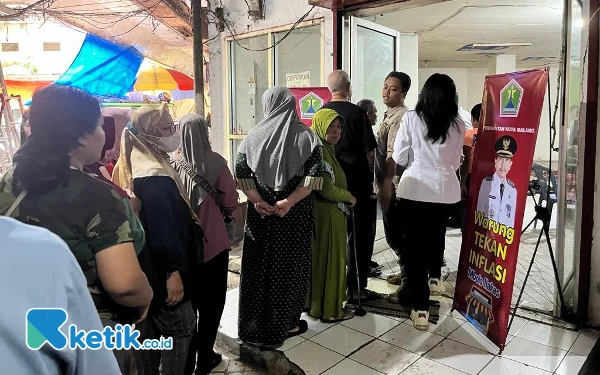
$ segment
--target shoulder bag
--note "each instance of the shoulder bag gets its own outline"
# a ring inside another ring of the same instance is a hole
[[[5,214],[5,216],[10,217],[12,217],[12,215],[16,210],[20,204],[27,194],[27,192],[26,191],[22,191],[18,196],[11,206],[9,208]]]
[[[233,245],[235,241],[236,235],[236,219],[226,212],[220,201],[218,194],[208,181],[193,171],[192,167],[179,155],[177,158],[177,162],[184,170],[188,176],[204,190],[215,202],[219,208],[223,216],[228,236]]]

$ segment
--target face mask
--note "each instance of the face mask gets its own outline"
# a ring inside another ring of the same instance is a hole
[[[181,144],[182,139],[181,138],[181,133],[178,132],[176,133],[170,137],[161,137],[161,142],[162,142],[164,146],[163,151],[168,152],[166,153],[171,153],[177,150]]]

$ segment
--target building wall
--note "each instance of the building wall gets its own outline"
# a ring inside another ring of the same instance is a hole
[[[210,45],[210,69],[209,76],[211,91],[211,113],[212,129],[211,134],[213,149],[229,159],[230,152],[227,140],[227,131],[228,127],[227,118],[228,103],[226,103],[227,93],[230,82],[226,82],[227,66],[225,49],[227,45],[225,39],[230,34],[226,27],[225,32]],[[294,24],[298,18],[312,8],[306,0],[265,0],[265,6],[266,10],[265,19],[256,21],[249,19],[245,0],[230,0],[221,3],[230,26],[236,34],[241,34]],[[314,47],[314,50],[307,53],[320,53],[324,44],[324,65],[322,73],[325,77],[333,68],[333,55],[332,38],[333,34],[332,11],[316,7],[305,20],[324,18],[324,43]],[[209,39],[216,37],[218,33],[215,23],[211,22],[209,26]],[[211,2],[211,8],[214,12],[215,3]],[[239,87],[240,90],[248,90],[244,87]]]
[[[7,79],[47,79],[56,78],[66,71],[79,51],[86,33],[49,21],[42,24],[10,22],[0,24],[0,35],[2,35],[1,47],[7,48],[9,44],[18,44],[18,51],[4,51],[0,47],[0,58]],[[44,51],[44,42],[60,42],[60,51]]]

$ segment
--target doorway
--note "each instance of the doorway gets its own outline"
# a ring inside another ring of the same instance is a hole
[[[414,108],[420,89],[431,73],[446,73],[455,81],[459,95],[459,106],[468,111],[476,104],[481,102],[485,77],[496,72],[499,63],[508,58],[513,59],[514,71],[550,66],[550,105],[546,96],[535,152],[534,162],[551,168],[558,177],[558,185],[553,193],[558,202],[553,211],[551,225],[551,239],[560,274],[568,309],[577,307],[575,284],[578,245],[576,212],[577,204],[577,167],[567,170],[569,165],[576,165],[576,149],[579,138],[576,121],[579,96],[575,94],[580,85],[577,56],[581,56],[581,29],[580,25],[581,4],[576,0],[455,0],[434,2],[421,6],[411,5],[414,1],[373,9],[357,9],[345,12],[342,19],[342,66],[351,76],[354,102],[367,98],[375,101],[380,113],[385,110],[380,93],[385,76],[392,70],[403,71],[411,76],[412,86],[407,103],[408,108]],[[544,242],[539,249],[520,306],[534,311],[556,316],[560,316],[556,285],[547,246]],[[570,95],[567,99],[570,110],[563,112],[560,105],[556,114],[558,135],[552,142],[549,111],[553,111],[557,98],[557,83],[559,78],[564,10],[568,1],[569,5],[570,55],[568,81],[567,85]],[[514,287],[513,304],[521,290],[541,225],[528,230],[522,236]],[[448,228],[445,256],[449,270],[448,283],[454,287],[462,238],[460,230]],[[375,259],[384,263],[384,274],[398,272],[394,254],[380,245]],[[535,197],[528,197],[524,220],[524,226],[535,216]],[[411,48],[410,41],[416,42],[417,49]],[[560,147],[561,153],[550,151]]]

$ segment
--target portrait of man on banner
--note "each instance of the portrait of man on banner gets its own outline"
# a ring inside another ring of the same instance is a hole
[[[517,144],[515,139],[508,135],[504,135],[497,140],[495,144],[496,157],[495,158],[495,173],[485,177],[481,183],[477,204],[477,211],[483,212],[488,219],[493,220],[500,224],[504,224],[508,228],[514,228],[515,218],[515,211],[517,199],[517,191],[514,184],[507,176],[513,164],[513,158],[517,151]]]

